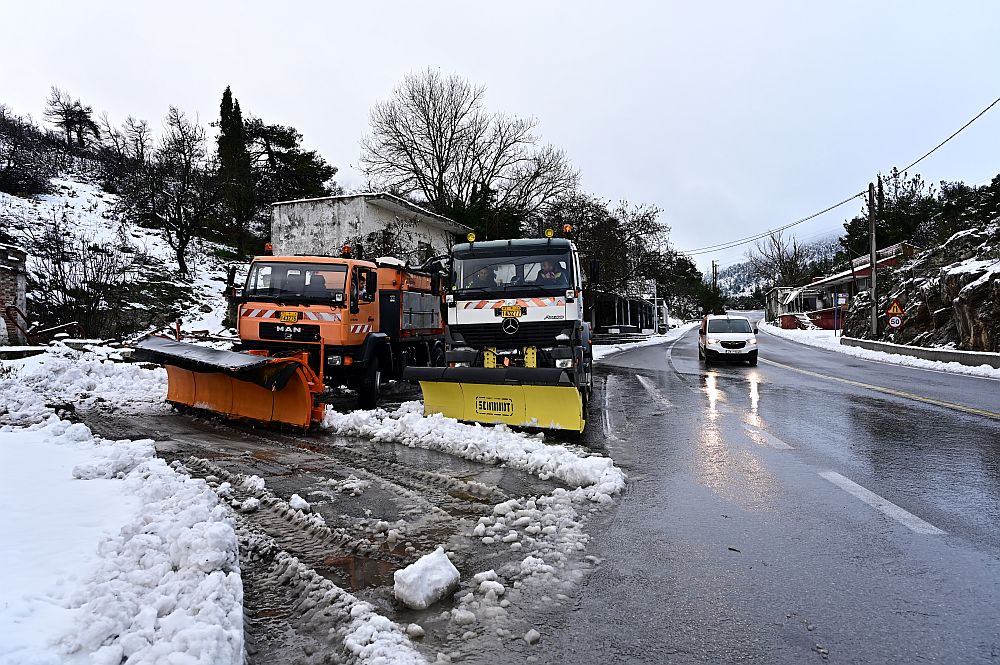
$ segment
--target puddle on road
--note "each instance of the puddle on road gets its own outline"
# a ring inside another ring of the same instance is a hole
[[[342,587],[353,592],[373,587],[393,585],[393,573],[400,567],[390,562],[377,560],[362,556],[349,554],[338,554],[325,557],[318,561],[315,567],[316,572]]]

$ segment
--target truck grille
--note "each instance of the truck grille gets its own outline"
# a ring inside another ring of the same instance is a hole
[[[461,335],[467,345],[478,348],[493,346],[504,348],[532,346],[551,346],[555,344],[555,337],[572,324],[566,321],[536,322],[521,322],[518,331],[511,335],[505,334],[501,329],[499,320],[496,324],[464,325],[451,326],[451,333]]]
[[[722,341],[721,344],[723,348],[730,349],[739,349],[745,347],[746,343],[745,341]]]

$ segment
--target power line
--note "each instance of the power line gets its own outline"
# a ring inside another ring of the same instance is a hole
[[[859,192],[845,199],[822,210],[788,224],[744,238],[715,245],[712,245],[681,252],[690,256],[707,253],[711,253],[728,249],[761,239],[773,233],[784,230],[803,223],[822,215],[850,202],[864,195],[864,192]]]
[[[727,242],[692,249],[681,253],[691,256],[708,253],[712,253],[750,243],[772,234],[801,224],[833,210],[852,201],[857,198],[865,196],[866,192],[862,191],[828,207],[820,211],[782,226],[750,236]],[[905,172],[931,155],[954,138],[1000,102],[999,97],[953,133],[916,160],[900,170]]]

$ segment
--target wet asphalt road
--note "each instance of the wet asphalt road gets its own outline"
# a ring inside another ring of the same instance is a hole
[[[568,609],[550,612],[543,660],[554,663],[671,662],[770,663],[1000,663],[1000,382],[863,361],[762,334],[760,366],[700,364],[693,330],[674,344],[641,348],[611,356],[600,364],[595,409],[587,438],[594,447],[604,448],[629,475],[628,491],[587,526],[594,538],[587,550],[603,559]]]

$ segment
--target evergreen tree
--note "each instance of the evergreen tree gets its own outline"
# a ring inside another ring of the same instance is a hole
[[[222,189],[222,200],[225,218],[232,222],[235,233],[236,248],[240,254],[246,254],[249,249],[252,234],[251,225],[255,210],[255,198],[254,183],[243,118],[238,100],[234,100],[229,85],[224,91],[220,107],[219,135],[218,140],[219,178]]]

